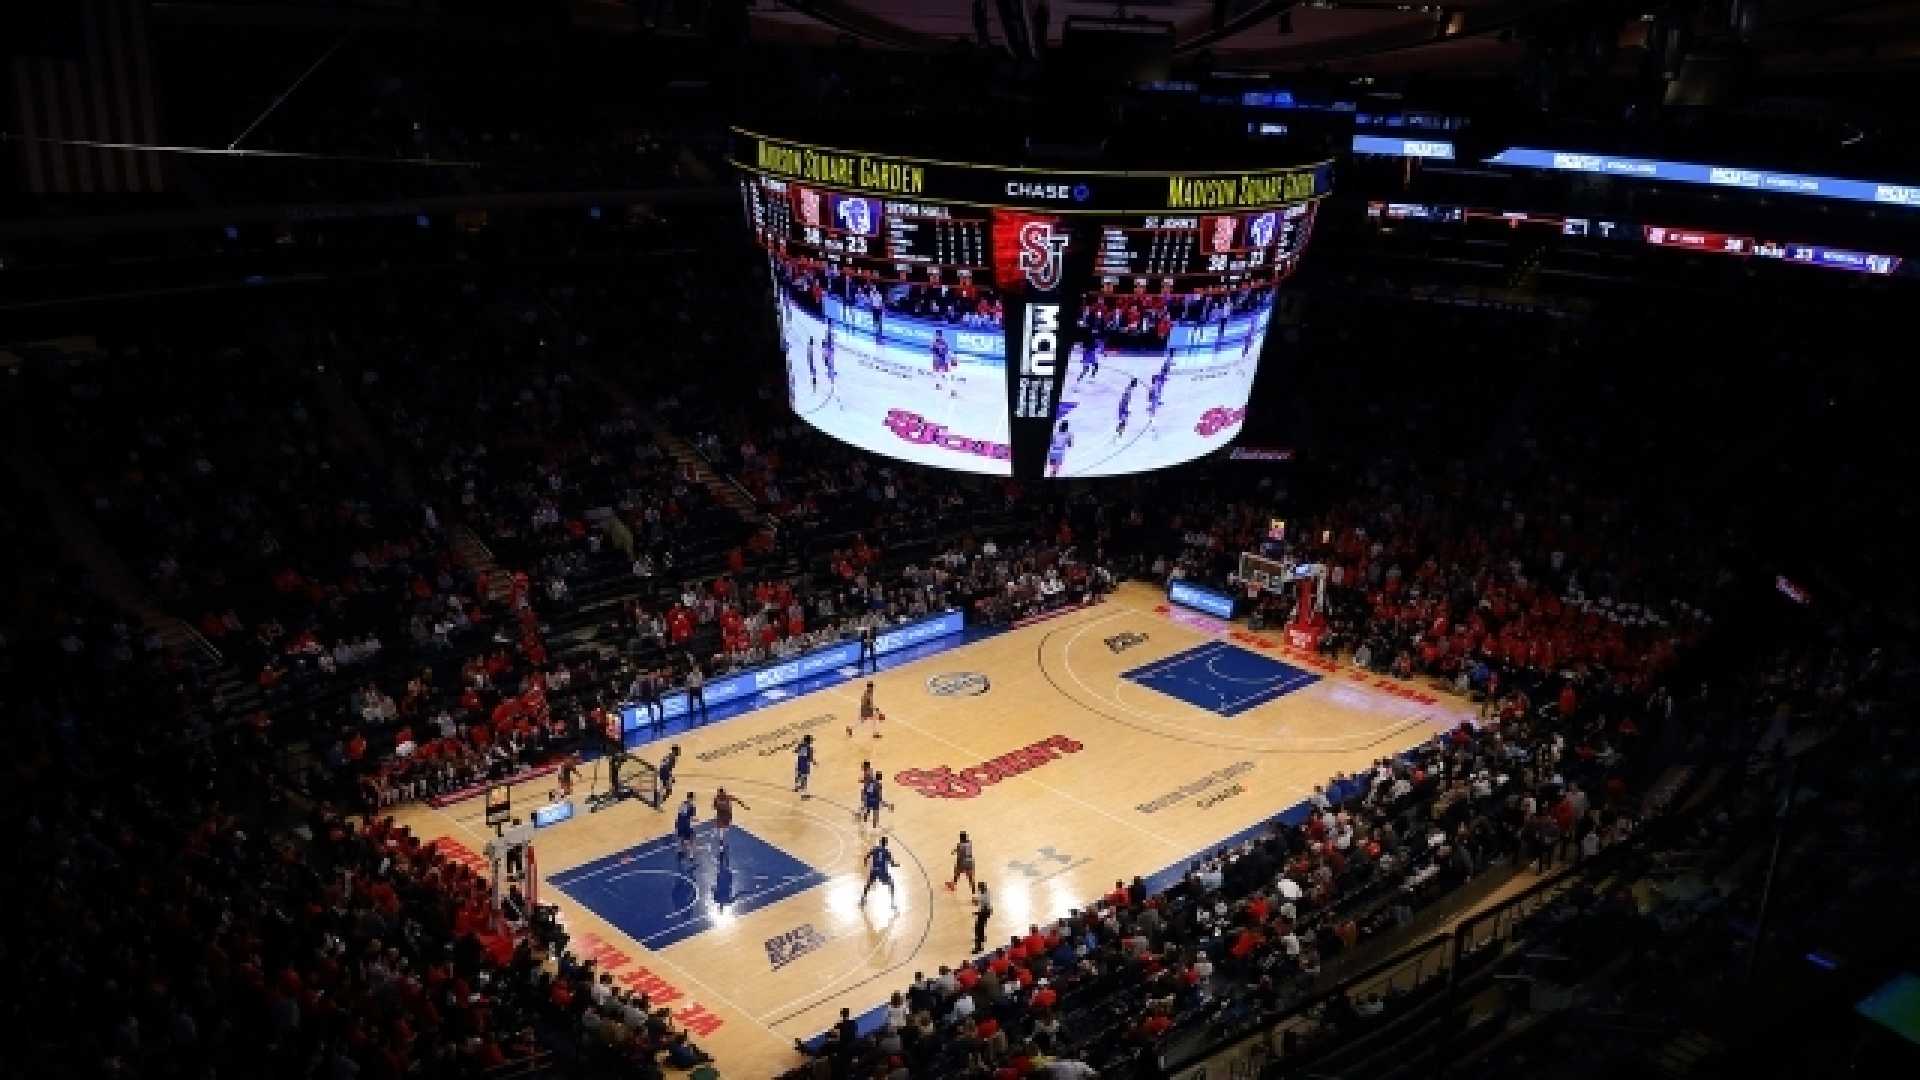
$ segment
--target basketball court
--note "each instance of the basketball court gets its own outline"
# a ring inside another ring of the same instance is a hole
[[[1137,875],[1161,888],[1200,856],[1297,807],[1317,783],[1406,749],[1474,715],[1463,699],[1344,668],[1167,603],[1157,590],[1132,584],[1103,603],[908,659],[871,677],[887,720],[881,737],[845,730],[858,714],[860,680],[847,680],[671,737],[683,748],[675,792],[663,811],[633,799],[538,830],[535,840],[541,902],[558,904],[575,952],[674,1010],[728,1076],[771,1076],[794,1063],[793,1041],[821,1033],[847,1007],[858,1017],[881,1006],[915,974],[969,958],[973,920],[965,888],[947,891],[957,833],[967,830],[996,903],[988,947],[1084,904]],[[418,804],[400,811],[401,821],[456,853],[479,852],[489,836],[480,797],[439,810]],[[876,832],[854,820],[862,760],[881,770],[891,804]],[[880,885],[863,905],[864,853],[884,833],[899,859],[893,897]],[[671,810],[690,791],[696,793],[701,819],[694,859],[680,859]],[[717,786],[741,798],[724,859],[715,851],[708,823]],[[818,749],[810,800],[792,793],[793,745],[810,732]],[[523,815],[544,801],[550,777],[514,789],[515,813]],[[639,754],[657,762],[663,745],[640,747]]]

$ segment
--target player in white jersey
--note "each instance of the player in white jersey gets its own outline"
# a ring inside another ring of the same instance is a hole
[[[1049,448],[1048,461],[1048,476],[1057,476],[1064,463],[1065,456],[1072,447],[1073,438],[1069,428],[1069,421],[1063,419],[1059,423],[1055,434]]]
[[[885,716],[878,709],[874,699],[874,685],[870,680],[866,685],[861,697],[859,708],[859,725],[864,728],[867,724],[872,723],[874,738],[881,738],[880,728]],[[854,726],[850,723],[846,728],[848,737],[854,734]]]

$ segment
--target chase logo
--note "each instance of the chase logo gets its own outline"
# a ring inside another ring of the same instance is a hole
[[[974,672],[956,672],[936,675],[929,678],[926,683],[928,691],[935,696],[950,697],[982,695],[990,689],[990,680],[985,674]]]
[[[1051,201],[1067,201],[1076,197],[1076,192],[1084,189],[1085,185],[1078,186],[1056,183],[1021,181],[1009,181],[1005,186],[1006,194],[1010,197]]]
[[[1709,170],[1709,182],[1716,185],[1733,186],[1747,188],[1758,188],[1761,184],[1761,175],[1757,172],[1731,168],[1716,167]]]

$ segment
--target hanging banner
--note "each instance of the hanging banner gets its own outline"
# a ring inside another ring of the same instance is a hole
[[[1042,478],[1066,363],[1075,339],[1080,303],[1091,277],[1095,248],[1093,227],[1061,216],[1006,209],[992,210],[992,249],[995,261],[995,280],[1002,283],[1010,432],[1015,478]]]

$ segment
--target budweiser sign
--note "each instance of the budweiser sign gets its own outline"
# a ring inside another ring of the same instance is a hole
[[[925,769],[908,769],[897,773],[894,778],[896,783],[909,788],[928,798],[974,798],[982,793],[983,788],[1036,769],[1066,754],[1077,753],[1083,749],[1082,743],[1064,736],[1056,735],[974,766],[955,770],[948,766]]]

